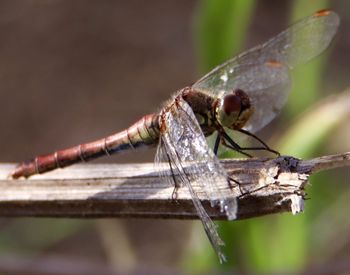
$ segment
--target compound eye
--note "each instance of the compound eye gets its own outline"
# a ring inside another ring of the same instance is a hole
[[[234,94],[230,94],[230,95],[225,96],[223,102],[223,110],[227,116],[229,116],[233,113],[237,114],[240,113],[241,109],[241,99],[238,95]]]
[[[219,123],[223,126],[233,129],[240,129],[244,125],[251,115],[252,111],[249,98],[247,94],[243,90],[238,89],[227,95],[221,100],[216,109],[216,117]]]
[[[217,119],[221,125],[227,127],[231,128],[235,123],[238,118],[241,111],[241,100],[240,96],[235,93],[234,93],[227,95],[221,100],[221,104],[219,104],[216,110]]]

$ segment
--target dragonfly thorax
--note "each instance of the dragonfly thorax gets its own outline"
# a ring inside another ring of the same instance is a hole
[[[216,119],[221,126],[227,127],[231,129],[241,129],[250,117],[252,114],[252,109],[248,95],[243,91],[238,89],[218,100],[218,102],[215,108],[215,115]]]

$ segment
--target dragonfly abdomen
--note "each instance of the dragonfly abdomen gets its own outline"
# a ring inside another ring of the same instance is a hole
[[[118,153],[119,152],[130,149],[135,149],[140,147],[147,146],[156,145],[159,137],[159,116],[154,114],[150,115],[146,115],[127,129],[119,133],[110,136],[105,138],[105,147],[108,154]]]
[[[44,173],[58,168],[62,168],[82,161],[88,161],[104,155],[108,155],[143,146],[149,146],[154,145],[157,143],[159,136],[159,126],[158,115],[152,114],[144,117],[125,130],[110,136],[91,142],[79,145],[66,149],[57,151],[51,154],[36,157],[29,161],[20,163],[11,175],[13,178],[26,177],[36,174]]]

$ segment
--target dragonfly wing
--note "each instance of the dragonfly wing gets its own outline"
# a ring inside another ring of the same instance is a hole
[[[321,53],[328,47],[337,31],[340,21],[339,17],[336,13],[329,10],[324,10],[315,13],[310,16],[300,20],[290,27],[275,37],[271,39],[263,45],[264,48],[268,48],[272,55],[280,55],[282,59],[290,68],[294,68],[296,66],[307,62]]]
[[[280,63],[267,63],[263,65],[254,67],[255,78],[262,82],[267,81],[274,85],[267,87],[261,87],[260,89],[250,90],[249,83],[244,77],[237,77],[237,82],[248,95],[249,96],[251,105],[253,109],[253,112],[250,118],[246,123],[243,128],[251,132],[255,132],[258,131],[273,120],[280,112],[282,108],[286,103],[288,98],[288,91],[290,90],[291,84],[288,68]]]
[[[264,43],[245,52],[215,68],[195,83],[193,87],[198,90],[209,93],[213,96],[221,96],[234,90],[239,88],[246,92],[250,98],[255,101],[255,112],[265,114],[265,111],[269,110],[271,114],[278,114],[273,110],[280,110],[285,103],[288,96],[290,83],[288,75],[288,70],[300,64],[305,63],[319,54],[326,49],[332,40],[337,30],[339,23],[339,18],[337,14],[331,11],[326,10],[314,14],[299,21],[281,33]],[[266,125],[273,117],[269,119],[260,118],[263,125],[255,128],[256,123],[247,128],[254,132]],[[276,96],[279,100],[272,107],[268,106],[275,101]],[[259,120],[256,116],[254,119]]]
[[[165,140],[161,137],[159,142],[159,146],[157,150],[156,157],[156,161],[162,163],[162,169],[161,177],[168,182],[171,181],[174,185],[173,177],[167,173],[164,173],[164,163],[167,163],[171,165],[171,169],[168,170],[175,174],[176,179],[181,181],[181,183],[188,187],[192,200],[209,240],[220,260],[220,262],[225,262],[226,258],[221,248],[224,244],[217,231],[217,226],[211,219],[205,210],[200,201],[195,190],[191,186],[190,180],[187,175],[186,175],[182,166],[176,158],[174,154],[168,153],[170,149],[166,142],[161,140]]]
[[[235,219],[237,211],[237,194],[229,188],[228,175],[221,165],[219,161],[209,147],[191,108],[185,101],[178,97],[171,106],[168,111],[163,114],[164,119],[161,122],[161,127],[164,131],[160,134],[160,144],[157,153],[157,160],[168,161],[171,166],[176,178],[188,189],[195,207],[202,222],[209,239],[221,260],[225,260],[220,248],[223,243],[218,234],[215,225],[205,210],[201,202],[200,198],[210,201],[212,207],[219,206],[222,212],[224,210],[229,220]]]

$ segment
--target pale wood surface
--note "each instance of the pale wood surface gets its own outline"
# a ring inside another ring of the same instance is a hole
[[[78,165],[25,179],[12,180],[7,177],[15,165],[11,164],[0,164],[0,216],[15,217],[29,216],[54,217],[137,217],[168,218],[197,218],[189,193],[185,187],[179,188],[176,201],[171,198],[173,187],[161,179],[152,164],[90,164]],[[221,161],[229,175],[240,183],[240,189],[245,195],[240,196],[238,200],[238,219],[254,217],[272,213],[290,211],[297,212],[302,210],[303,204],[304,189],[308,182],[308,178],[311,174],[327,169],[350,165],[350,152],[342,154],[326,156],[309,160],[299,160],[289,157],[282,157],[275,159],[254,159],[242,160],[236,159]],[[225,215],[215,208],[211,208],[208,202],[199,194],[210,216],[214,219],[224,219]]]

